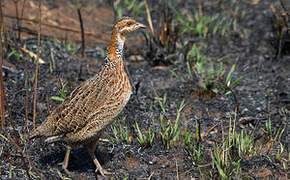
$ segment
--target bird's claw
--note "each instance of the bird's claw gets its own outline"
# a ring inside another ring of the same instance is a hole
[[[56,165],[62,166],[62,167],[66,174],[71,176],[72,175],[74,174],[68,170],[67,167],[66,168],[64,162],[61,162]]]
[[[102,168],[96,168],[95,172],[99,172],[103,177],[104,175],[104,177],[108,175],[111,175],[112,173]]]

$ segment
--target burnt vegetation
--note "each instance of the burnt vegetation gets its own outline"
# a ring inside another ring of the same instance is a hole
[[[99,142],[96,154],[102,166],[114,173],[104,179],[189,179],[193,178],[200,179],[289,179],[288,167],[289,161],[288,128],[290,101],[290,38],[290,5],[287,0],[273,1],[248,0],[234,1],[217,0],[181,1],[120,0],[107,2],[103,1],[47,1],[16,0],[1,2],[0,16],[1,14],[0,103],[1,129],[0,134],[0,179],[90,179],[97,178],[101,175],[94,172],[94,166],[83,147],[73,150],[68,168],[73,174],[66,174],[58,164],[62,162],[65,151],[63,142],[46,143],[42,140],[29,141],[27,135],[33,128],[39,126],[52,110],[68,96],[77,85],[91,77],[97,72],[104,60],[112,26],[116,20],[123,16],[130,16],[147,25],[147,30],[140,37],[128,37],[124,57],[131,84],[135,87],[134,92],[124,110],[105,131]]]

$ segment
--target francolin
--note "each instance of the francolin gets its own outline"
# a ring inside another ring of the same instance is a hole
[[[75,89],[72,92],[46,119],[43,123],[29,134],[29,138],[44,137],[48,141],[52,141],[61,139],[65,141],[66,147],[66,152],[62,166],[65,171],[69,173],[67,169],[69,159],[70,151],[78,146],[83,145],[87,148],[89,154],[96,166],[96,171],[99,171],[104,177],[108,172],[102,168],[94,153],[96,148],[97,143],[102,131],[109,125],[112,123],[114,117],[116,117],[122,110],[128,101],[132,93],[132,89],[123,64],[122,56],[125,39],[125,35],[140,28],[145,28],[145,25],[139,23],[132,19],[127,17],[122,17],[115,25],[112,32],[111,41],[107,51],[106,61],[98,74],[82,83]]]

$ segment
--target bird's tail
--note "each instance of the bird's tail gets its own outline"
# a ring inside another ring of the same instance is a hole
[[[32,139],[37,138],[42,136],[42,134],[40,130],[39,131],[40,128],[39,127],[34,129],[29,133],[29,137],[28,135],[29,139]]]
[[[35,129],[34,129],[29,133],[28,137],[30,140],[35,138],[39,138],[41,137],[45,138],[45,142],[50,143],[58,141],[63,141],[64,139],[64,134],[54,134],[52,131],[53,127],[53,123],[50,122],[49,119],[46,119],[40,126]]]
[[[53,127],[53,123],[51,123],[49,122],[49,118],[47,118],[41,125],[34,129],[29,133],[29,139],[32,139],[42,137],[48,137],[53,136],[52,131]]]

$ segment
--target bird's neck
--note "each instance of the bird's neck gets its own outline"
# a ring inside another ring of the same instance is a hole
[[[108,50],[107,59],[112,62],[113,62],[119,59],[122,59],[123,49],[125,41],[125,37],[115,29],[114,29],[112,34],[111,41],[110,46],[109,44]]]

